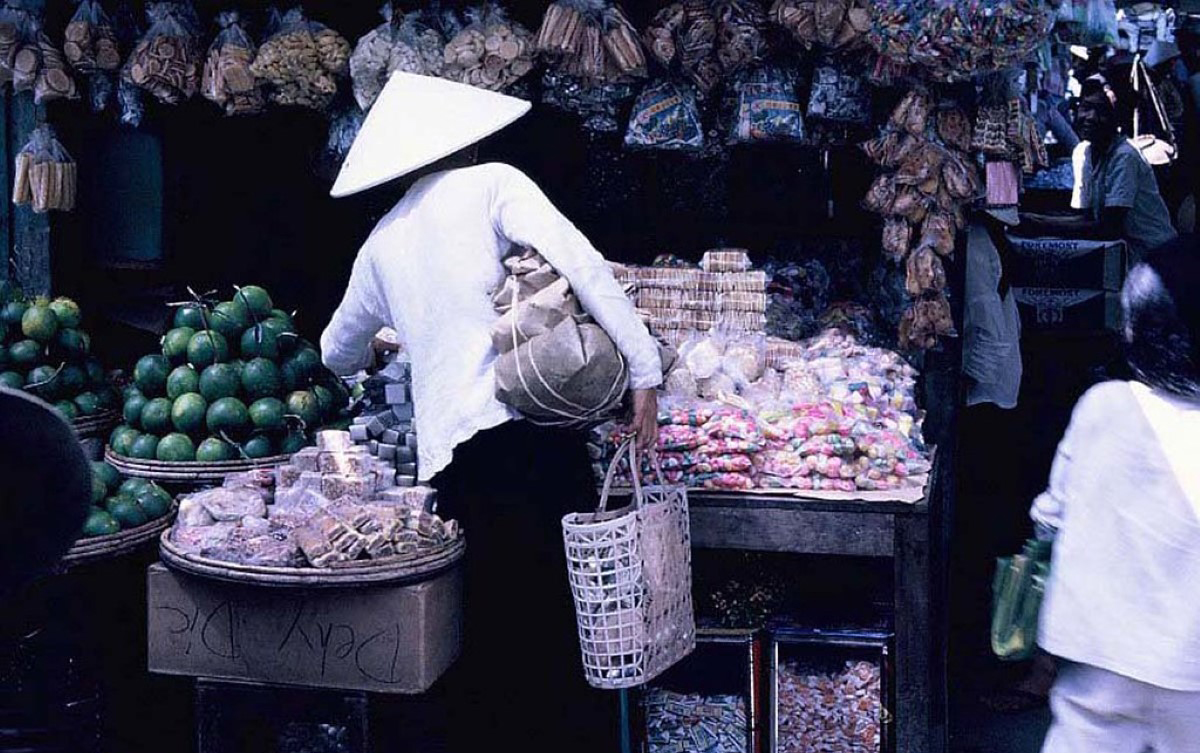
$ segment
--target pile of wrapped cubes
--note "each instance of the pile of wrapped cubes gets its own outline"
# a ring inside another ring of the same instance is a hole
[[[371,455],[395,468],[395,485],[399,487],[411,487],[417,484],[417,433],[411,387],[411,365],[405,361],[395,361],[363,383],[364,391],[361,404],[362,412],[354,419],[350,429],[350,436],[356,444],[365,446]]]

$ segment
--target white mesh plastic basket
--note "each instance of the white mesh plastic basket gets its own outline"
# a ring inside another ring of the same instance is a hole
[[[574,599],[585,676],[590,685],[603,689],[622,689],[647,683],[692,651],[695,646],[695,630],[691,588],[690,534],[686,488],[662,484],[642,487],[637,475],[638,459],[632,445],[623,445],[616,458],[628,453],[635,483],[632,505],[612,512],[606,509],[617,460],[609,468],[597,513],[573,513],[562,518],[569,578]]]

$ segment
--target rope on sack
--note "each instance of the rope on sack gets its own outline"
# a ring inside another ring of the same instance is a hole
[[[528,348],[530,359],[537,382],[555,399],[570,409],[561,409],[544,403],[531,388],[523,369],[519,352],[519,337],[524,337],[524,333],[518,329],[519,286],[514,276],[509,278],[506,284],[512,291],[510,315],[512,319],[511,328],[513,347],[512,353],[516,363],[517,376],[527,396],[542,410],[560,416],[563,420],[527,419],[537,424],[547,426],[573,426],[589,422],[610,408],[613,401],[619,395],[627,369],[625,358],[617,348],[616,351],[620,366],[618,373],[604,398],[596,407],[590,408],[573,402],[562,395],[549,384],[537,363],[532,347]],[[534,338],[527,338],[524,342],[529,343]]]

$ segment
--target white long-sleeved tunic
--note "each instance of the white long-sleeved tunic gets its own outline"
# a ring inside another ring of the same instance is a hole
[[[491,297],[506,279],[502,259],[516,247],[534,248],[567,279],[586,311],[606,330],[628,362],[632,389],[653,388],[662,382],[662,366],[657,346],[602,258],[584,235],[554,207],[535,183],[516,168],[502,164],[487,164],[433,174],[417,181],[400,202],[380,221],[357,255],[346,294],[322,336],[321,345],[325,365],[340,374],[352,373],[369,363],[372,337],[384,325],[396,329],[412,361],[414,398],[419,436],[418,455],[420,480],[428,480],[450,464],[454,448],[479,432],[519,417],[496,399],[491,328],[497,317]]]
[[[1048,489],[1033,503],[1033,520],[1057,530],[1050,576],[1041,613],[1039,643],[1049,653],[1174,691],[1200,691],[1200,600],[1196,596],[1196,584],[1200,582],[1200,518],[1193,503],[1200,491],[1194,478],[1195,452],[1200,442],[1200,408],[1158,395],[1139,383],[1114,381],[1095,386],[1080,399],[1055,459]]]

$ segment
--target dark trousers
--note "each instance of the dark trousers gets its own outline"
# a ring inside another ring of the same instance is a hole
[[[452,465],[432,481],[439,492],[439,514],[460,520],[467,538],[464,654],[446,676],[442,690],[451,706],[448,741],[451,751],[534,750],[611,753],[618,749],[617,694],[592,689],[583,680],[573,606],[567,578],[560,520],[567,512],[594,509],[596,494],[583,433],[545,429],[517,421],[483,432],[456,449]]]

